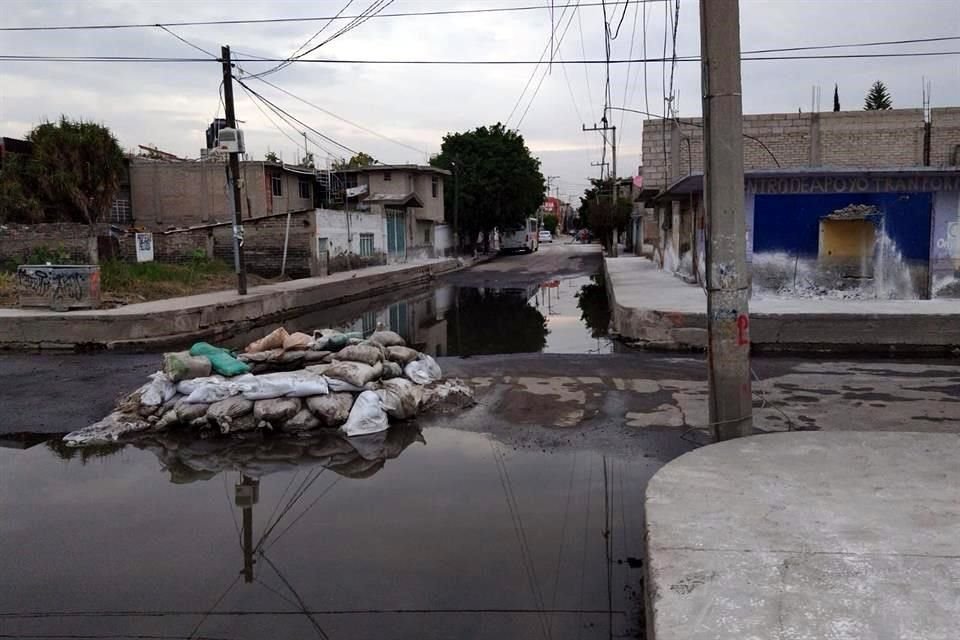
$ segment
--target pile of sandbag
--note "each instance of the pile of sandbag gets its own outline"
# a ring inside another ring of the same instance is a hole
[[[303,433],[319,429],[338,429],[348,437],[387,431],[391,421],[411,420],[423,411],[466,407],[473,403],[472,391],[459,380],[442,381],[442,370],[433,358],[406,346],[402,337],[392,331],[377,331],[364,340],[363,335],[326,330],[315,331],[313,335],[292,333],[280,328],[252,343],[238,355],[203,342],[195,344],[189,351],[164,354],[162,371],[152,374],[148,383],[120,401],[115,411],[101,421],[65,436],[64,441],[75,446],[113,441],[131,433],[182,428],[226,434],[258,430]]]

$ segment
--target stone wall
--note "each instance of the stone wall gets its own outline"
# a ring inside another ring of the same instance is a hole
[[[68,256],[71,263],[84,264],[89,263],[89,244],[91,235],[89,226],[81,223],[42,223],[33,225],[11,224],[0,225],[0,263],[21,264],[29,260],[32,255],[39,251],[63,252]],[[94,225],[94,236],[110,235],[110,227],[106,224]]]
[[[847,111],[812,114],[765,114],[745,115],[743,121],[744,169],[787,168],[826,166],[877,168],[917,166],[923,165],[924,123],[922,109],[897,109],[886,111]],[[645,187],[660,188],[690,173],[703,171],[703,131],[701,118],[681,118],[675,134],[671,121],[645,120],[643,132],[643,167]],[[933,109],[931,113],[931,166],[952,166],[960,139],[960,107]]]

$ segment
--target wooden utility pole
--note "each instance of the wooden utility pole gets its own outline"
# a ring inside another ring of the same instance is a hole
[[[235,265],[238,280],[237,289],[239,295],[246,295],[247,289],[246,267],[243,248],[242,203],[241,189],[240,185],[239,152],[230,152],[227,168],[228,193],[232,194],[234,219],[233,230]],[[221,51],[222,55],[224,103],[226,126],[235,130],[237,129],[234,106],[232,79],[232,69],[229,46],[223,46]]]
[[[717,440],[724,440],[752,434],[752,402],[750,372],[749,295],[749,277],[746,260],[746,229],[744,209],[744,186],[739,24],[739,0],[700,0],[702,68],[702,99],[705,157],[705,189],[707,222],[706,265],[707,269],[708,355],[710,397],[710,420]]]

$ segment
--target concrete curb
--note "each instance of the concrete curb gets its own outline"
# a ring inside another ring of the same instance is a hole
[[[953,355],[960,347],[960,311],[939,313],[822,312],[788,311],[779,314],[752,310],[750,316],[751,349],[755,352],[808,353],[812,352],[893,354],[898,355]],[[690,304],[676,305],[666,302],[656,289],[645,291],[650,300],[649,306],[627,303],[630,287],[643,286],[625,282],[623,276],[610,268],[610,258],[604,258],[605,280],[611,312],[611,332],[639,347],[655,350],[704,351],[707,345],[707,318],[705,296],[701,302],[703,310],[692,310]],[[677,281],[676,287],[690,287]]]
[[[960,602],[956,597],[956,576],[960,568],[960,544],[956,535],[960,520],[954,489],[960,478],[956,462],[960,441],[955,434],[888,432],[797,432],[754,436],[707,446],[679,457],[659,470],[646,486],[645,511],[647,639],[652,640],[741,640],[745,638],[841,638],[846,640],[894,637],[955,638]]]
[[[10,310],[0,319],[0,350],[93,350],[104,349],[134,351],[163,348],[202,339],[215,340],[295,314],[304,313],[324,305],[330,306],[373,296],[400,288],[421,285],[465,266],[456,260],[444,260],[387,270],[376,267],[351,273],[352,277],[342,276],[336,279],[306,279],[258,287],[242,298],[230,292],[225,292],[136,305],[103,311],[83,311],[63,313]]]

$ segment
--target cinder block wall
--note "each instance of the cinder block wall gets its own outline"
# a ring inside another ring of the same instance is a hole
[[[24,263],[38,250],[64,251],[73,263],[87,263],[89,258],[89,248],[88,239],[92,234],[89,225],[78,223],[46,223],[27,225],[8,223],[0,226],[0,263]],[[107,235],[111,231],[108,224],[98,224],[93,227],[93,235]]]
[[[743,133],[760,140],[763,144],[745,137],[743,141],[745,169],[766,169],[780,167],[789,168],[827,166],[876,168],[918,166],[923,164],[923,115],[921,109],[898,109],[885,111],[847,111],[812,114],[766,114],[744,115]],[[647,187],[660,188],[689,173],[703,171],[703,131],[701,118],[680,118],[678,146],[671,138],[671,121],[645,120],[643,131],[643,160],[644,182]],[[960,143],[960,107],[933,109],[931,115],[931,166],[951,166],[955,150]],[[678,153],[676,165],[671,164],[674,152]]]

